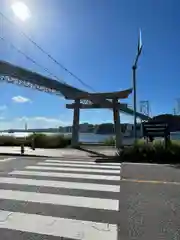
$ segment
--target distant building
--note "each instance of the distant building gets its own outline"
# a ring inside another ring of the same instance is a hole
[[[88,132],[89,128],[89,124],[87,123],[82,123],[84,124],[80,124],[80,132]]]
[[[125,130],[124,136],[131,136],[132,137],[134,133],[133,131],[134,127],[134,125],[132,124],[127,123],[126,128],[126,132]],[[141,125],[139,124],[137,124],[136,130],[137,128],[136,133],[137,131],[137,136],[140,137],[142,136]]]
[[[66,130],[63,132],[67,133],[71,133],[72,131],[72,126],[67,126],[63,129]]]

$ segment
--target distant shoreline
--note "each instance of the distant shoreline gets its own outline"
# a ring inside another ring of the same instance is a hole
[[[80,131],[79,136],[79,142],[86,143],[102,143],[108,139],[115,136],[114,134],[104,134],[86,133],[81,133]],[[15,133],[0,132],[0,136],[13,136],[19,138],[27,137],[28,136],[34,132],[13,132]],[[40,133],[47,135],[62,135],[65,137],[69,137],[73,134],[71,133],[65,133],[59,132],[54,133],[42,132],[37,132],[37,134],[41,134]],[[174,140],[180,140],[180,132],[175,132],[171,133],[171,138]],[[123,141],[128,143],[133,141],[133,136],[124,136],[123,139]]]

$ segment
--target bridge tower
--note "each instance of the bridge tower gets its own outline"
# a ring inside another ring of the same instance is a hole
[[[140,101],[140,112],[145,115],[149,117],[150,117],[150,105],[148,100],[143,100],[145,101]],[[143,136],[143,122],[141,119],[141,136]]]
[[[174,115],[179,115],[180,113],[180,98],[177,98],[176,101],[176,105],[174,109],[173,110]]]
[[[150,116],[150,106],[149,101],[145,100],[146,101],[140,101],[140,112],[147,116]]]
[[[25,130],[26,132],[28,130],[28,126],[26,121],[25,123]]]

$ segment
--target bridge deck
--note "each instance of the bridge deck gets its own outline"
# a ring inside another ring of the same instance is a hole
[[[63,96],[67,99],[74,99],[81,95],[88,95],[89,93],[85,91],[79,89],[65,83],[60,82],[54,79],[46,77],[35,72],[16,66],[4,61],[0,61],[0,79],[1,81],[5,81],[9,83],[18,84],[26,87],[33,88],[34,88],[41,91],[48,92],[54,94]],[[90,100],[95,104],[107,104],[111,103],[108,100],[100,98],[99,98],[96,93]],[[127,114],[133,115],[134,113],[133,109],[127,107],[122,105],[119,110]],[[150,119],[149,117],[141,113],[137,112],[137,117],[143,119],[141,120],[146,120]]]

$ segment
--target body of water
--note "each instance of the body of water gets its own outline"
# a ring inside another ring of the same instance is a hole
[[[175,132],[171,133],[171,139],[176,140],[180,140],[180,132]]]
[[[85,133],[80,133],[79,136],[79,140],[80,142],[89,143],[94,143],[103,142],[107,139],[115,135],[111,134],[103,134]],[[0,134],[3,135],[8,136],[23,137],[30,135],[31,134],[33,134],[29,132],[25,133],[25,132],[5,133],[4,132]],[[175,132],[171,133],[171,139],[176,140],[180,140],[180,132]],[[63,135],[67,136],[67,137],[72,135],[69,133],[62,133],[62,136]],[[61,134],[61,133],[43,133],[48,135],[57,134]]]
[[[79,141],[82,142],[87,143],[85,142],[89,143],[93,143],[104,142],[104,140],[108,139],[109,137],[114,136],[109,134],[107,135],[102,134],[86,133],[79,133]],[[25,137],[31,134],[33,133],[27,132],[28,133],[24,132],[20,132],[8,133],[1,132],[1,135],[8,136],[21,137]],[[67,136],[71,136],[71,133],[42,133],[44,134],[51,135],[59,134],[69,137]]]

